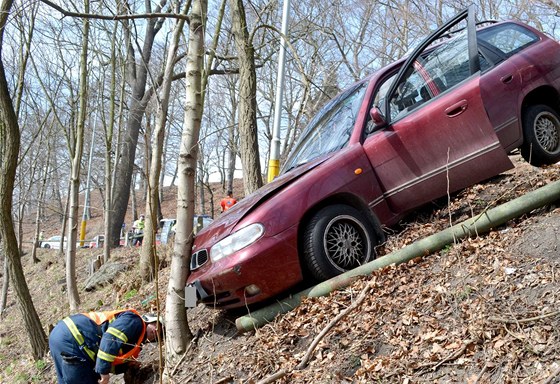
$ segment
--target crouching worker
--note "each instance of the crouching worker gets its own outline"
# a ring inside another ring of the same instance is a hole
[[[123,373],[130,367],[139,365],[137,358],[141,350],[143,343],[157,341],[159,331],[159,339],[162,340],[162,322],[157,316],[145,315],[141,316],[138,312],[132,309],[101,312],[91,312],[72,315],[58,322],[50,334],[49,339],[49,346],[56,370],[59,384],[109,384],[109,373],[118,374]]]

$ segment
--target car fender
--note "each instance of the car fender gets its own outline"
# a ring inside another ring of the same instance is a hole
[[[356,208],[362,208],[379,199],[382,194],[368,159],[360,143],[355,143],[339,151],[327,159],[315,165],[312,172],[301,173],[297,177],[291,178],[291,182],[283,184],[281,189],[277,189],[275,195],[268,195],[268,199],[264,201],[244,217],[238,224],[240,228],[251,223],[259,222],[265,225],[266,231],[266,236],[273,236],[296,224],[300,226],[311,213],[328,204],[354,200],[362,202]],[[380,212],[384,219],[391,216],[385,204],[379,204],[378,216]],[[339,177],[331,177],[335,173]]]

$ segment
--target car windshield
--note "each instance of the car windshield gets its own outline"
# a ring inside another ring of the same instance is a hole
[[[367,82],[361,82],[351,87],[325,105],[304,130],[294,148],[290,154],[283,168],[283,173],[308,162],[325,154],[331,153],[344,147],[348,142],[352,133],[354,126],[364,95]]]

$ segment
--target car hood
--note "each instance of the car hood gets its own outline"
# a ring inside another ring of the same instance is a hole
[[[253,193],[245,197],[227,211],[223,213],[208,226],[198,233],[195,239],[193,252],[202,247],[207,247],[226,237],[233,232],[240,221],[263,202],[276,193],[328,159],[331,156],[323,156],[291,170],[275,179],[271,182],[263,186]]]

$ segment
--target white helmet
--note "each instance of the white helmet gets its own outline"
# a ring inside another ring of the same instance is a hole
[[[142,317],[143,321],[148,324],[153,323],[159,321],[159,322],[163,327],[164,325],[164,321],[162,317],[161,316],[157,316],[156,314],[155,314],[150,313],[142,315]]]

